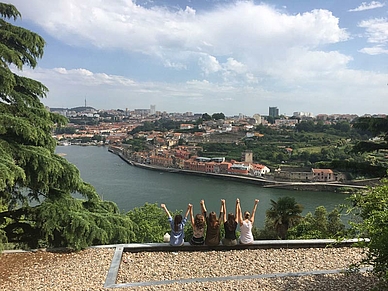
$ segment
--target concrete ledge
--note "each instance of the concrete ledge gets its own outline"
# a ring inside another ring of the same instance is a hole
[[[178,251],[197,251],[220,250],[218,251],[240,249],[279,248],[296,248],[333,247],[344,247],[351,246],[359,242],[369,242],[368,238],[363,239],[350,239],[339,241],[332,239],[319,239],[297,240],[258,240],[253,242],[252,244],[246,245],[239,244],[235,246],[225,246],[221,244],[217,246],[210,246],[202,245],[198,246],[190,245],[187,241],[181,246],[172,246],[167,243],[137,243],[121,244],[99,245],[88,247],[91,248],[123,248],[123,251],[133,252],[152,251],[169,251],[173,252]],[[10,250],[4,250],[0,253],[8,254],[12,253],[33,252],[45,251],[50,252],[67,252],[72,250],[65,248],[43,248],[41,249],[36,249],[24,250],[20,249]]]
[[[172,246],[167,243],[136,243],[119,245],[123,248],[123,252],[164,251],[170,252],[183,251],[208,251],[215,250],[219,251],[228,250],[251,249],[286,248],[309,248],[332,247],[345,247],[354,245],[355,243],[369,241],[368,239],[351,239],[339,241],[332,239],[311,239],[307,240],[259,240],[255,241],[251,244],[245,245],[239,244],[235,246],[225,246],[221,244],[216,246],[196,245],[190,245],[187,241],[181,246]]]

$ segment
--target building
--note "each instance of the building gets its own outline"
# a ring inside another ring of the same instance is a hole
[[[156,113],[156,105],[150,105],[150,113],[151,115],[155,115]]]
[[[244,162],[249,163],[253,163],[253,152],[251,150],[247,150],[242,153],[241,161],[242,160]]]
[[[279,117],[279,109],[276,107],[269,107],[269,116],[272,117]]]
[[[137,116],[146,116],[150,114],[150,109],[134,109],[134,114]]]
[[[332,170],[330,169],[312,169],[313,176],[313,180],[315,181],[324,182],[335,181],[336,179]]]
[[[255,118],[256,124],[262,124],[262,118],[260,114],[254,114],[253,116],[254,120]]]
[[[309,112],[294,112],[293,115],[293,117],[299,118],[303,118],[307,117],[308,118],[312,118],[314,117],[313,113]]]

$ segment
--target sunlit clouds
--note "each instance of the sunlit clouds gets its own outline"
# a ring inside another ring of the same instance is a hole
[[[158,109],[163,111],[224,112],[231,115],[241,112],[248,114],[266,113],[269,106],[278,106],[290,114],[294,111],[361,113],[365,110],[374,111],[388,108],[373,105],[384,101],[386,88],[379,90],[380,83],[371,82],[371,77],[387,84],[387,72],[373,72],[370,68],[364,69],[357,63],[359,55],[382,56],[387,55],[388,25],[387,19],[379,14],[367,17],[364,13],[378,12],[385,9],[385,3],[376,1],[355,3],[353,7],[342,6],[337,10],[324,6],[324,1],[318,1],[314,8],[293,10],[292,3],[281,1],[262,2],[248,1],[219,1],[213,5],[183,1],[170,6],[148,3],[145,7],[130,0],[100,1],[92,0],[59,0],[53,1],[31,0],[13,0],[13,4],[21,11],[23,18],[21,25],[32,25],[51,38],[46,50],[52,47],[62,47],[66,52],[63,57],[59,52],[56,66],[40,67],[33,72],[28,70],[23,73],[42,82],[51,89],[46,103],[50,106],[78,106],[87,94],[91,105],[97,108],[118,107],[147,107],[151,104],[156,104]],[[79,58],[77,65],[68,62],[72,55],[76,56],[79,49],[84,53],[83,58]],[[117,74],[112,66],[111,56],[116,56],[115,64],[128,67],[117,67]],[[342,17],[356,17],[343,26]],[[364,95],[371,99],[366,106],[361,105]]]

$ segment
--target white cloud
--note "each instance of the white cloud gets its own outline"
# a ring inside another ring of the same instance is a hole
[[[382,3],[378,1],[371,1],[370,3],[364,2],[359,6],[356,8],[347,10],[350,12],[356,12],[368,10],[379,8],[381,8],[385,6],[385,3]]]
[[[388,42],[388,20],[385,18],[376,18],[374,19],[366,20],[359,22],[358,26],[365,29],[365,33],[367,40],[367,42],[372,43],[377,45],[374,47],[369,47],[359,50],[360,52],[371,55],[386,54],[387,50],[386,46]]]
[[[224,68],[227,70],[235,72],[238,74],[241,74],[246,73],[247,69],[247,66],[244,64],[232,58],[228,58],[226,63],[224,64]]]
[[[333,49],[332,44],[347,41],[350,37],[347,31],[339,26],[339,19],[328,10],[318,9],[293,15],[286,12],[284,6],[281,11],[264,4],[256,4],[252,1],[240,1],[225,5],[220,4],[213,9],[197,11],[189,7],[174,10],[150,5],[143,7],[130,0],[97,1],[93,0],[58,0],[54,1],[32,0],[12,0],[20,10],[24,20],[32,21],[52,37],[73,48],[83,47],[85,52],[92,48],[99,52],[120,50],[127,53],[129,59],[134,59],[143,53],[144,64],[143,71],[147,70],[147,61],[152,60],[152,75],[158,75],[157,81],[151,81],[152,77],[143,78],[135,77],[137,72],[133,70],[126,76],[112,73],[104,73],[104,66],[109,60],[96,59],[94,63],[102,64],[92,69],[94,59],[77,69],[69,69],[64,61],[60,68],[38,68],[34,71],[24,70],[24,74],[41,81],[50,89],[49,98],[43,102],[52,107],[69,107],[82,105],[86,96],[89,104],[98,108],[143,108],[155,103],[159,109],[170,112],[185,111],[233,114],[240,112],[248,114],[268,112],[268,106],[278,106],[282,112],[305,111],[316,113],[344,112],[355,113],[375,112],[377,107],[382,112],[388,111],[388,104],[385,100],[388,75],[363,71],[354,71],[347,68],[354,57]],[[368,54],[386,53],[385,44],[388,40],[386,19],[363,21],[358,25],[366,29],[368,41],[377,46],[360,50]],[[116,69],[109,63],[110,72]],[[128,60],[128,68],[133,64]]]
[[[280,77],[287,82],[302,81],[308,81],[315,78],[319,79],[325,76],[333,74],[338,70],[342,70],[346,69],[346,66],[353,58],[334,51],[330,52],[318,51],[311,51],[299,49],[292,49],[282,58],[277,60],[273,67],[268,70],[270,75]]]
[[[368,38],[368,42],[373,43],[386,43],[388,40],[388,22],[386,18],[376,18],[378,19],[365,20],[360,22],[358,26],[366,29],[366,33]]]
[[[375,46],[375,47],[364,48],[360,50],[360,52],[371,55],[388,54],[388,49],[384,49],[384,48],[379,46]]]
[[[50,1],[30,0],[30,4],[34,9],[21,10],[24,19],[30,19],[54,37],[69,45],[86,47],[93,46],[103,49],[119,49],[131,53],[136,52],[158,58],[167,67],[185,71],[193,63],[199,64],[206,75],[221,71],[220,59],[233,59],[242,64],[238,69],[233,63],[224,62],[224,69],[239,74],[241,70],[256,74],[272,64],[271,63],[290,49],[302,48],[314,51],[318,47],[347,40],[349,36],[345,29],[339,28],[339,19],[327,10],[318,9],[294,15],[290,15],[264,4],[256,4],[252,1],[239,1],[230,4],[220,5],[209,11],[199,13],[187,6],[184,10],[172,10],[162,7],[145,8],[130,0],[125,1],[63,0]],[[24,1],[14,0],[16,5]]]
[[[221,70],[222,68],[217,59],[216,58],[216,57],[209,55],[202,55],[204,56],[200,57],[199,62],[201,68],[205,75],[209,75],[209,74],[217,72]]]

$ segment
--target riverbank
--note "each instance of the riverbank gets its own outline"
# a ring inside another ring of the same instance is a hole
[[[193,175],[233,181],[255,184],[262,187],[283,189],[301,191],[325,191],[347,193],[359,190],[366,190],[367,186],[363,185],[347,184],[336,182],[290,182],[278,181],[257,177],[241,175],[224,174],[220,174],[208,172],[203,172],[173,168],[168,168],[147,164],[139,163],[129,159],[122,154],[119,150],[109,147],[108,151],[119,156],[123,160],[130,165],[150,170],[164,172],[175,173],[187,175]]]

